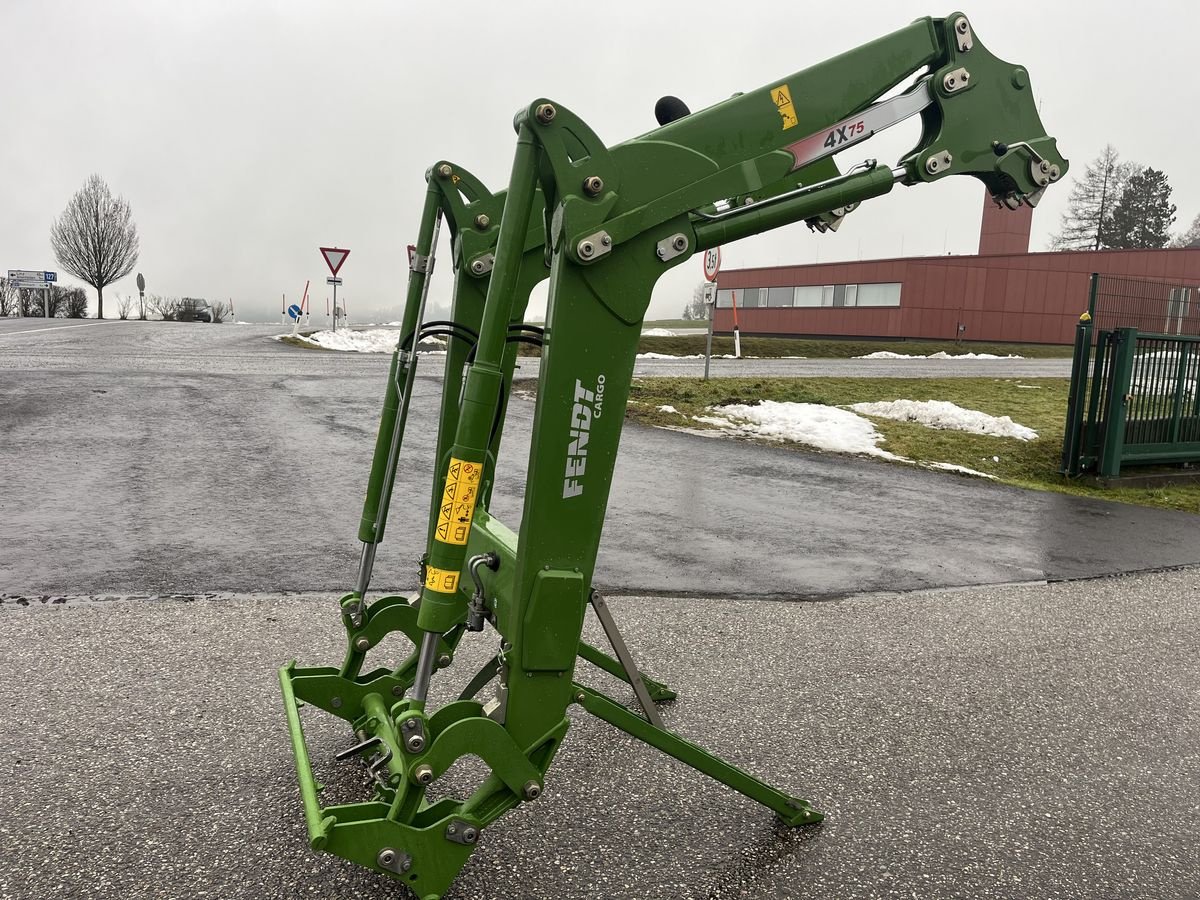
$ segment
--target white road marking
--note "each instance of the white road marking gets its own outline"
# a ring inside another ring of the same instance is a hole
[[[111,324],[116,324],[122,320],[104,320],[70,325],[54,326],[50,327],[11,332],[0,332],[0,337],[15,335],[46,332],[68,328],[84,327],[96,325]]]

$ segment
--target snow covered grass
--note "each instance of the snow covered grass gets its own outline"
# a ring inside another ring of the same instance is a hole
[[[921,358],[988,359],[1021,358],[1070,358],[1072,349],[1070,345],[957,344],[951,341],[877,341],[825,339],[800,339],[742,336],[742,356],[766,358],[796,357],[815,358]],[[703,355],[706,338],[705,334],[686,334],[667,337],[644,332],[639,347],[639,352],[665,354],[677,357]],[[731,336],[718,334],[713,337],[713,355],[733,354],[733,340]]]
[[[297,346],[334,351],[366,353],[393,353],[400,338],[399,329],[381,329],[353,330],[341,329],[336,332],[323,330],[294,336],[290,334],[276,335],[275,339]],[[419,349],[425,352],[436,352],[447,344],[442,338],[430,337],[421,342]]]
[[[705,382],[695,378],[652,378],[634,380],[629,417],[644,424],[809,449],[779,434],[783,422],[790,422],[807,441],[829,440],[830,430],[841,445],[836,452],[852,452],[876,458],[887,464],[911,464],[961,476],[986,478],[1020,487],[1075,494],[1200,513],[1200,485],[1175,485],[1164,488],[1103,488],[1079,479],[1069,480],[1058,474],[1069,379],[1025,379],[958,377],[929,379],[857,378],[722,378]],[[904,398],[942,401],[998,419],[1006,417],[1037,432],[1037,441],[929,427],[921,422],[862,417],[848,408],[860,403],[888,403]],[[785,416],[777,409],[784,404],[792,408]],[[864,424],[852,423],[843,416],[857,417]],[[799,409],[818,405],[818,410]]]
[[[765,400],[752,404],[733,404],[708,408],[708,414],[691,416],[694,421],[713,426],[734,435],[803,444],[824,451],[878,456],[889,459],[900,459],[895,455],[876,446],[885,439],[868,420],[848,410],[821,404],[785,402]]]
[[[938,400],[922,401],[901,399],[893,401],[868,402],[852,404],[849,408],[864,415],[903,421],[916,422],[932,428],[955,430],[979,434],[1016,438],[1025,441],[1037,439],[1037,433],[1032,429],[1016,423],[1008,416],[993,416],[977,410],[965,409],[951,402]]]
[[[954,359],[958,360],[977,359],[985,360],[1008,359],[1025,359],[1025,356],[1010,353],[1003,355],[981,352],[949,353],[945,351],[938,351],[927,355],[898,353],[891,351],[878,351],[867,354],[853,357],[857,359],[886,359],[890,360],[907,359]]]
[[[941,379],[839,378],[783,379],[721,379],[647,378],[634,382],[630,417],[648,424],[676,427],[708,428],[730,436],[835,452],[853,453],[976,477],[986,477],[1021,486],[1064,490],[1073,488],[1057,475],[1068,384],[1067,379],[1006,379],[949,377]],[[1014,390],[1018,383],[1038,390]],[[879,416],[884,411],[896,414],[896,418]]]

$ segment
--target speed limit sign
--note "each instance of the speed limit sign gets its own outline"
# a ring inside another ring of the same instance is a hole
[[[720,268],[721,256],[719,247],[713,247],[704,252],[703,259],[703,267],[706,280],[711,281],[715,281]]]

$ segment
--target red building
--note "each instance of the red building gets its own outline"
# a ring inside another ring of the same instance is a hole
[[[764,335],[946,339],[1071,344],[1080,313],[1087,309],[1089,275],[1094,272],[1200,285],[1200,248],[1180,249],[1027,253],[1033,209],[1026,207],[1016,211],[996,207],[986,195],[977,256],[917,257],[721,271],[713,330],[727,333],[733,330],[735,310],[741,333]]]

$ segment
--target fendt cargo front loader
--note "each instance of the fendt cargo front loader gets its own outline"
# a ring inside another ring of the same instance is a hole
[[[424,900],[441,897],[492,823],[519,803],[534,803],[568,725],[571,703],[761,803],[792,827],[820,821],[810,803],[779,791],[664,728],[655,704],[676,695],[638,672],[592,579],[644,312],[658,277],[699,251],[801,220],[820,230],[835,228],[858,204],[893,190],[968,174],[980,180],[999,204],[1034,204],[1068,167],[1039,120],[1027,71],[989,54],[962,13],[942,19],[927,18],[840,56],[694,113],[672,97],[659,102],[657,130],[608,148],[577,115],[553,99],[538,99],[516,114],[517,145],[507,194],[493,194],[461,167],[445,161],[431,166],[418,240],[410,252],[410,276],[399,344],[393,357],[359,534],[363,549],[356,585],[339,603],[348,646],[340,668],[283,667],[280,676],[311,845],[397,878]],[[368,598],[376,547],[382,541],[417,364],[417,344],[428,335],[444,337],[447,346],[433,491],[419,593]],[[520,531],[514,533],[488,511],[517,349],[521,341],[542,347]],[[362,802],[323,807],[299,721],[305,703],[348,723],[347,748],[335,757],[365,763],[373,794]],[[498,650],[453,701],[433,709],[427,701],[432,677],[445,678],[462,639],[490,628]],[[892,167],[869,159],[840,171],[833,157],[912,115],[921,117],[918,146]],[[441,221],[452,231],[455,284],[451,319],[427,323],[423,314]],[[466,754],[480,758],[491,772],[468,797],[427,800],[426,790]],[[642,716],[576,679],[578,658],[630,683]],[[396,631],[412,643],[408,657],[365,671],[365,656]],[[551,279],[545,328],[523,323],[530,290],[546,276]],[[617,658],[579,640],[589,605],[600,619]],[[494,681],[494,694],[484,703],[474,698]],[[908,89],[880,100],[910,78]]]

